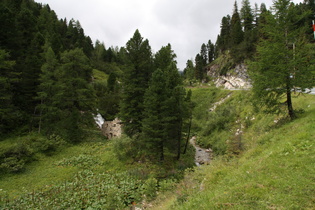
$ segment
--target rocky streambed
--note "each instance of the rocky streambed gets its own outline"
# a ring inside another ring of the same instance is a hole
[[[196,138],[194,135],[190,140],[190,142],[194,147],[196,149],[195,158],[195,162],[197,166],[199,166],[205,164],[209,164],[211,160],[212,151],[211,149],[207,149],[199,147],[196,143]]]

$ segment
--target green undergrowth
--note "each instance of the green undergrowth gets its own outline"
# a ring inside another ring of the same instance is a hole
[[[192,99],[195,104],[193,114],[192,133],[197,136],[197,143],[204,148],[212,148],[212,149],[216,155],[223,155],[229,153],[239,153],[243,146],[240,141],[242,137],[241,135],[243,131],[252,124],[252,120],[255,116],[253,107],[250,101],[251,95],[250,91],[235,91],[223,90],[215,88],[197,88],[192,89],[193,93]],[[234,136],[237,131],[240,135]],[[216,103],[221,101],[223,103]]]
[[[184,180],[177,186],[175,195],[165,201],[164,209],[315,209],[315,203],[315,133],[315,96],[305,95],[293,99],[295,109],[299,110],[297,119],[290,121],[285,116],[269,115],[259,112],[254,112],[251,105],[247,104],[248,94],[241,91],[235,91],[226,103],[235,105],[236,115],[235,124],[243,123],[241,139],[242,149],[238,154],[231,155],[227,152],[223,155],[217,155],[210,165],[195,168],[186,171]],[[194,90],[199,94],[208,90]],[[233,129],[233,124],[228,128]],[[206,128],[201,128],[201,132]]]
[[[144,201],[151,201],[160,193],[168,191],[174,188],[175,184],[183,177],[184,169],[193,164],[193,148],[189,147],[187,154],[182,156],[181,160],[174,163],[174,160],[166,155],[166,160],[160,164],[153,164],[149,162],[135,162],[131,155],[122,153],[125,148],[120,146],[121,139],[106,140],[103,136],[96,132],[91,131],[90,136],[86,141],[74,145],[66,144],[49,153],[41,150],[35,150],[38,146],[38,144],[31,146],[29,150],[32,150],[32,161],[25,162],[23,166],[23,170],[17,172],[13,171],[2,172],[0,175],[0,209],[83,209],[87,208],[98,209],[123,209],[135,205],[142,206]],[[22,142],[29,142],[22,145],[31,145],[31,142],[44,141],[44,137],[38,134],[33,133],[22,137],[18,137],[0,142],[3,150],[13,147],[21,148],[17,146]],[[122,136],[122,140],[126,138]]]

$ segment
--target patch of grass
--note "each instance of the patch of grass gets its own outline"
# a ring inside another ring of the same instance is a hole
[[[95,80],[106,81],[108,80],[109,75],[99,70],[95,69],[93,69],[93,76]]]

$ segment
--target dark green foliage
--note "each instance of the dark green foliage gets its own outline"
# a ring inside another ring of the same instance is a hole
[[[253,14],[250,4],[249,0],[243,0],[242,3],[242,7],[240,13],[241,13],[240,16],[242,20],[242,24],[244,29],[245,34],[247,33],[245,32],[251,31],[253,28],[254,17]]]
[[[210,41],[212,40],[209,40],[207,46],[208,55],[208,59],[207,63],[210,63],[216,59],[215,49],[215,45]]]
[[[280,113],[283,100],[287,107],[287,112],[291,119],[295,118],[295,114],[292,106],[291,93],[295,88],[304,93],[306,89],[314,86],[314,45],[307,43],[303,29],[296,27],[297,20],[302,17],[296,14],[296,7],[287,0],[274,1],[274,14],[267,13],[264,17],[266,22],[261,26],[264,37],[260,42],[257,48],[257,56],[255,61],[251,63],[251,77],[253,81],[253,89],[256,100],[271,111]],[[302,16],[306,16],[310,13],[306,12]]]
[[[176,57],[169,44],[165,47],[162,47],[157,53],[155,57],[155,65],[157,69],[153,74],[145,94],[144,107],[144,118],[142,122],[142,129],[143,133],[142,137],[149,156],[155,160],[163,161],[167,152],[178,159],[180,158],[182,143],[183,121],[190,117],[184,114],[188,107],[188,102],[185,102],[186,93],[185,92],[181,85],[181,79],[177,69],[175,60],[173,59]]]
[[[109,91],[114,92],[115,90],[117,77],[115,73],[111,73],[109,76],[108,80],[107,81]]]
[[[227,16],[223,17],[221,23],[221,28],[220,33],[217,39],[216,45],[220,52],[221,53],[230,48],[230,43],[231,43],[230,39],[231,27],[231,18],[228,14]]]
[[[56,86],[58,90],[54,98],[54,104],[58,109],[61,127],[68,139],[74,142],[78,141],[82,138],[83,124],[92,124],[92,115],[95,111],[95,95],[91,85],[90,84],[92,77],[92,71],[89,65],[88,59],[80,48],[75,50],[67,51],[61,55],[61,65],[56,74],[57,80]]]
[[[82,48],[86,56],[90,56],[93,48],[90,38],[85,36],[83,30],[78,21],[71,20],[69,23],[65,20],[58,20],[54,11],[47,5],[42,5],[33,1],[0,1],[0,8],[1,13],[0,21],[1,25],[0,34],[0,42],[1,48],[10,54],[10,60],[15,60],[15,65],[11,67],[9,79],[10,83],[10,88],[12,92],[10,100],[13,107],[17,110],[12,116],[18,124],[14,125],[5,124],[8,133],[15,127],[28,127],[29,131],[37,127],[38,117],[39,113],[37,108],[44,96],[37,97],[37,92],[41,92],[40,83],[42,79],[40,76],[41,72],[41,68],[45,62],[45,56],[48,46],[56,53],[56,57],[59,58],[61,53],[66,50],[77,48]]]
[[[200,81],[204,78],[204,65],[203,67],[204,62],[202,56],[199,54],[197,54],[195,58],[195,78]]]
[[[239,47],[242,42],[244,39],[244,33],[242,29],[241,20],[240,15],[238,11],[237,2],[235,2],[234,7],[234,11],[231,20],[231,31],[230,35],[231,41],[231,54],[235,61],[238,62],[242,61],[243,58],[239,55],[243,55],[240,52]]]
[[[167,133],[165,124],[167,123],[166,121],[167,113],[168,105],[166,101],[168,97],[167,87],[165,73],[158,69],[153,74],[148,88],[146,91],[144,105],[144,120],[142,121],[144,140],[146,143],[146,149],[149,154],[151,154],[159,160],[164,160],[164,142],[167,137]]]
[[[234,7],[234,11],[231,20],[231,32],[230,36],[231,40],[231,45],[234,46],[238,45],[239,44],[243,41],[243,32],[241,24],[241,19],[238,11],[237,2],[235,2]]]
[[[37,107],[40,109],[39,130],[40,133],[41,129],[43,123],[45,128],[50,128],[49,124],[54,123],[54,121],[52,117],[57,110],[53,105],[54,101],[53,102],[55,93],[56,95],[57,88],[56,84],[57,80],[56,75],[56,71],[59,64],[53,51],[52,48],[48,47],[47,51],[45,56],[46,62],[42,67],[42,72],[40,78],[40,82],[38,96],[39,101],[40,99],[40,105]]]
[[[41,84],[40,86],[41,90],[38,94],[41,101],[40,110],[40,126],[48,135],[53,133],[64,136],[62,137],[73,142],[79,142],[83,137],[83,131],[84,125],[92,124],[92,115],[95,111],[95,93],[90,83],[92,78],[92,71],[89,65],[89,61],[82,49],[77,49],[64,52],[61,56],[61,64],[58,63],[51,48],[48,48],[46,55],[46,64],[44,64],[42,69]]]
[[[13,71],[13,68],[15,64],[15,62],[9,60],[9,54],[5,51],[0,49],[0,132],[1,134],[5,134],[11,132],[16,125],[16,121],[19,114],[13,102],[14,90],[13,88],[14,84],[18,82],[18,74]]]
[[[184,70],[184,78],[189,81],[190,85],[192,82],[195,78],[195,69],[194,64],[192,60],[187,60],[186,67]]]
[[[148,81],[150,80],[153,69],[152,56],[151,48],[147,39],[145,41],[137,29],[132,38],[127,42],[126,47],[126,54],[128,66],[124,73],[123,82],[123,89],[121,107],[121,111],[120,115],[124,123],[124,132],[129,136],[131,136],[140,132],[141,132],[141,124],[143,117],[143,108],[144,97],[145,91],[148,86]]]

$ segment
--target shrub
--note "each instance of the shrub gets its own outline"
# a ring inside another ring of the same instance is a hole
[[[157,193],[157,185],[158,187],[157,183],[158,183],[157,179],[153,178],[150,178],[146,180],[143,186],[143,192],[147,199],[150,200],[154,199],[156,197]]]
[[[126,136],[122,136],[122,137],[116,139],[112,142],[113,144],[114,152],[118,159],[121,160],[127,160],[131,158],[134,159],[138,158],[140,154],[139,152],[140,150],[138,149],[139,145],[136,141],[136,139],[134,138],[130,138]]]
[[[0,170],[8,172],[12,172],[15,173],[23,171],[25,163],[25,160],[21,159],[19,159],[16,157],[7,157],[9,158],[4,158],[0,166]]]

